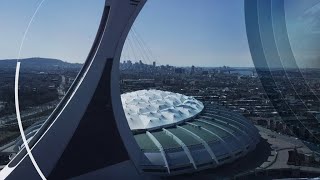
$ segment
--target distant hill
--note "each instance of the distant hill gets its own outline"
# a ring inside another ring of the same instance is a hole
[[[82,66],[82,64],[76,63],[69,63],[61,60],[55,59],[45,58],[41,58],[35,57],[37,58],[30,58],[22,59],[18,60],[21,62],[21,70],[31,69],[34,70],[42,70],[51,69],[70,68],[81,68]],[[16,67],[17,60],[15,59],[7,59],[5,60],[0,60],[0,69],[15,69]]]

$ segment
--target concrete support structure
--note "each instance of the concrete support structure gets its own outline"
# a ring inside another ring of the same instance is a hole
[[[78,179],[140,179],[144,177],[139,166],[140,160],[145,158],[134,139],[125,117],[120,99],[118,80],[119,79],[118,66],[123,46],[128,33],[135,19],[147,0],[106,0],[102,17],[95,41],[84,65],[70,89],[64,98],[30,142],[29,145],[32,154],[43,175],[48,179],[67,179],[71,178]],[[28,178],[29,179],[41,179],[24,148],[17,155],[0,173],[0,179],[6,179],[11,180]],[[125,167],[127,173],[122,173]]]
[[[200,141],[207,151],[214,162],[218,165],[219,163],[216,157],[212,151],[212,150],[206,141],[205,141],[200,137],[194,133],[185,128],[184,128],[180,126],[176,126],[176,127],[181,129],[185,131],[194,137],[198,140]]]
[[[197,168],[196,164],[193,158],[189,149],[188,148],[179,138],[169,131],[167,129],[163,128],[162,130],[169,136],[173,138],[183,149],[189,160],[192,165],[193,165],[194,169],[198,169]]]

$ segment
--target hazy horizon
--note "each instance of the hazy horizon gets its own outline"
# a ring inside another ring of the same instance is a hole
[[[256,67],[252,66],[251,67],[247,66],[248,67],[244,66],[199,66],[193,65],[197,68],[221,68],[225,67],[232,68],[241,68],[256,69]],[[37,57],[29,57],[31,58],[27,58],[19,59],[19,60],[34,59],[39,59],[56,60],[61,61],[67,63],[74,64],[78,64],[83,65],[83,62],[76,62],[66,61],[62,59],[51,58]],[[171,66],[179,68],[191,68],[192,64],[191,66],[182,66],[180,65],[178,66],[170,64],[165,64],[164,66],[168,65]],[[315,69],[319,70],[320,68],[314,67],[300,68],[299,66],[299,70],[308,69]],[[283,70],[281,67],[268,67],[268,69],[273,70],[279,70],[277,69]],[[11,61],[15,61],[18,59],[0,59],[0,61],[6,61],[4,60]],[[297,68],[287,68],[284,70],[297,70]],[[143,63],[148,65],[152,65],[152,63],[147,63],[143,62]],[[160,65],[156,65],[159,66],[164,65],[162,64]],[[123,63],[123,61],[119,61],[122,63]]]
[[[124,46],[121,59],[141,59],[147,63],[154,61],[158,64],[180,66],[186,66],[219,67],[223,66],[238,67],[254,67],[247,41],[243,0],[232,0],[228,1],[218,0],[204,0],[200,3],[195,3],[191,0],[184,0],[181,8],[181,1],[163,0],[148,0],[134,24],[134,31],[130,32]],[[93,2],[85,1],[71,0],[67,1],[45,1],[32,22],[21,52],[21,58],[40,57],[59,59],[74,63],[83,63],[88,55],[97,31],[103,10],[104,0],[97,0]],[[39,0],[31,0],[27,2],[22,0],[3,0],[0,4],[0,16],[1,20],[0,38],[2,42],[0,46],[0,59],[17,59],[21,41],[30,19],[40,2]],[[290,35],[293,48],[297,50],[297,64],[303,68],[313,67],[318,64],[318,57],[316,52],[298,51],[299,39],[295,38],[291,28]],[[298,4],[286,7],[288,11],[288,16],[293,22],[296,18],[294,12],[302,7]],[[315,17],[310,12],[307,17]],[[295,25],[287,24],[291,27]]]
[[[142,37],[146,44],[151,50],[158,64],[186,65],[187,66],[248,66],[253,67],[246,38],[245,30],[243,6],[243,1],[233,0],[229,2],[218,0],[205,0],[201,3],[196,4],[190,0],[184,1],[184,7],[181,9],[181,1],[161,0],[148,0],[134,24],[135,29]],[[38,57],[47,57],[55,59],[61,59],[71,62],[83,63],[85,60],[93,42],[100,20],[102,13],[104,1],[100,0],[93,2],[79,2],[75,0],[71,0],[67,2],[53,1],[45,1],[35,17],[31,25],[22,49],[21,58]],[[40,2],[37,0],[30,0],[28,3],[21,0],[5,0],[0,3],[0,18],[5,20],[0,23],[3,28],[0,32],[0,38],[6,43],[0,43],[1,54],[0,59],[15,59],[18,55],[20,43],[29,21]],[[136,52],[132,52],[127,45],[128,41],[124,47],[123,54],[133,59],[134,53],[139,56],[141,50],[135,49]],[[136,49],[138,46],[131,32],[128,37]],[[226,12],[230,10],[234,12],[231,14]],[[81,19],[81,21],[74,21],[74,19]],[[20,2],[20,7],[15,5]],[[166,9],[166,13],[163,13],[163,9]],[[59,8],[59,13],[55,10]],[[149,59],[144,58],[145,62]]]
[[[85,62],[74,62],[66,60],[54,58],[40,57],[25,57],[27,58],[23,58],[19,59],[19,61],[23,61],[29,59],[40,59],[55,60],[62,61],[66,63],[75,64],[82,64]],[[187,66],[182,66],[180,65],[178,66],[170,64],[162,64],[158,65],[157,63],[157,66],[161,66],[162,65],[166,66],[167,65],[177,67],[181,67],[183,68],[190,67],[193,65]],[[219,68],[224,66],[198,66],[194,65],[195,67],[204,68]],[[231,66],[227,66],[225,67],[236,68],[255,68],[254,66],[248,67],[243,67]],[[0,61],[15,61],[18,59],[0,59]],[[152,63],[147,63],[143,61],[142,61],[143,63],[148,65],[152,65]],[[121,60],[120,62],[122,63],[125,62]],[[132,61],[134,63],[139,61]]]

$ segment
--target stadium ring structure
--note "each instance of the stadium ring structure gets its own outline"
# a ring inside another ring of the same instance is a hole
[[[164,175],[173,175],[192,172],[210,168],[214,168],[233,161],[245,155],[249,152],[255,149],[260,140],[260,135],[254,125],[241,115],[231,111],[225,108],[214,104],[201,102],[192,97],[170,92],[157,90],[142,90],[123,94],[122,93],[121,98],[124,110],[128,123],[141,150],[147,158],[140,161],[140,166],[145,173]],[[41,125],[37,123],[33,126],[29,127],[26,131],[26,136],[31,139]],[[22,141],[18,139],[16,145],[16,149],[20,149],[23,145]]]
[[[26,178],[31,179],[105,179],[159,179],[158,176],[149,176],[142,172],[173,174],[219,166],[232,161],[246,154],[254,149],[260,138],[257,129],[242,116],[217,105],[205,102],[188,115],[188,109],[181,110],[183,117],[173,111],[168,113],[162,120],[167,122],[156,126],[154,122],[158,120],[153,117],[140,120],[133,118],[140,122],[135,130],[131,131],[121,104],[119,81],[119,64],[123,46],[134,21],[147,0],[105,0],[104,8],[99,27],[91,49],[83,66],[78,75],[63,99],[49,117],[31,127],[23,133],[20,127],[21,135],[26,134],[28,151],[21,145],[16,148],[21,148],[17,154],[0,172],[0,179],[13,180]],[[281,65],[281,57],[292,57],[286,59],[286,64],[296,67],[291,49],[287,33],[285,15],[284,0],[263,1],[253,0],[244,0],[246,29],[250,51],[257,73],[270,74],[268,70],[268,59],[272,58],[275,63]],[[277,85],[272,81],[267,81],[265,89],[267,94],[274,94],[274,91],[268,92],[269,87]],[[15,99],[18,103],[18,83],[16,83]],[[17,62],[16,75],[19,73],[19,63],[23,66],[23,62]],[[269,49],[267,55],[264,46]],[[272,103],[279,103],[270,98]],[[31,161],[31,156],[37,161]],[[16,103],[16,110],[20,107]],[[146,113],[140,108],[142,114]],[[16,76],[15,83],[19,80]]]

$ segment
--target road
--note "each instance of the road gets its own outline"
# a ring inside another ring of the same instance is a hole
[[[66,90],[65,91],[66,87],[65,89],[66,85],[66,79],[64,75],[61,75],[61,82],[58,88],[57,89],[59,97],[59,98],[63,98],[65,96]]]

